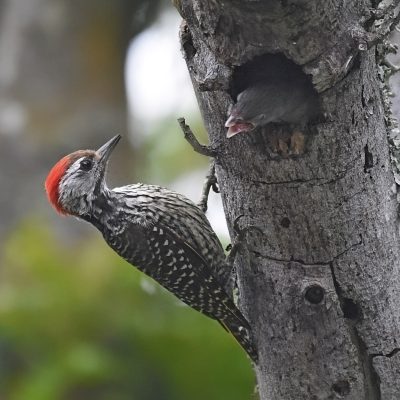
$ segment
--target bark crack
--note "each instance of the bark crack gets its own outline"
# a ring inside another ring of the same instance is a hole
[[[301,178],[292,180],[272,181],[254,180],[251,181],[256,184],[268,185],[272,186],[275,185],[296,184],[308,184],[314,181],[319,181],[324,179],[322,178],[318,178],[304,179]],[[300,185],[298,185],[293,186],[296,187]],[[313,186],[315,185],[310,185]]]
[[[373,357],[368,353],[368,349],[365,342],[364,342],[355,326],[348,323],[349,328],[352,336],[353,342],[358,350],[359,356],[363,367],[364,373],[364,383],[366,398],[368,400],[381,400],[381,381],[380,377],[375,368],[373,364]]]
[[[382,353],[377,353],[371,354],[371,356],[372,358],[381,357],[391,358],[400,352],[400,348],[395,348],[390,352],[386,354]]]
[[[356,167],[358,161],[360,160],[361,156],[358,156],[346,164],[343,170],[339,171],[335,176],[329,179],[321,177],[314,177],[309,179],[297,178],[299,179],[276,181],[252,180],[252,183],[270,186],[276,185],[280,185],[293,184],[292,188],[296,188],[301,185],[304,184],[312,186],[319,186],[328,185],[332,183],[336,182],[346,177],[346,176],[352,169]]]
[[[331,260],[325,261],[306,262],[306,261],[292,257],[289,259],[275,257],[253,250],[252,252],[256,258],[263,258],[272,261],[284,263],[288,263],[293,262],[298,263],[305,267],[310,266],[330,266],[334,262],[340,257],[344,255],[351,250],[363,244],[362,236],[357,243],[353,244],[341,252],[334,256]]]
[[[334,286],[339,302],[343,314],[344,320],[348,328],[353,343],[358,352],[359,358],[363,371],[364,378],[365,400],[381,400],[381,391],[380,387],[381,381],[379,376],[373,364],[373,359],[375,355],[368,353],[368,348],[358,331],[352,318],[348,318],[348,311],[345,306],[349,300],[343,294],[343,290],[339,283],[335,274],[333,263],[331,263],[330,266],[331,273]]]
[[[336,210],[342,207],[342,206],[350,201],[356,197],[360,195],[365,192],[365,188],[362,188],[362,189],[348,196],[345,196],[342,201],[338,205],[333,208],[333,210]]]

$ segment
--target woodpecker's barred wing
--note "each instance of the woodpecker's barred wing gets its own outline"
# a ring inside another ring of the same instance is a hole
[[[155,228],[154,226],[153,233],[156,228],[160,236],[166,238],[164,243],[169,242],[166,257],[166,265],[173,266],[175,257],[178,263],[176,272],[173,267],[167,278],[162,284],[179,298],[187,304],[208,316],[219,321],[223,327],[230,331],[239,343],[249,355],[254,362],[257,362],[257,353],[253,345],[251,335],[251,329],[247,321],[230,298],[221,285],[218,280],[214,277],[205,260],[196,250],[173,231],[167,227]],[[176,281],[170,277],[174,276],[174,272],[179,273]],[[167,261],[168,257],[172,258],[172,263]]]
[[[146,227],[131,223],[125,230],[108,242],[115,251],[129,262],[155,280],[189,306],[218,321],[229,330],[239,343],[249,355],[253,361],[257,363],[257,353],[252,343],[250,328],[247,321],[224,290],[218,280],[214,277],[205,260],[193,247],[183,240],[171,228],[161,225],[151,225]]]
[[[230,269],[227,267],[225,253],[221,244],[204,213],[198,206],[184,196],[178,193],[167,189],[152,185],[140,184],[135,184],[113,189],[114,192],[122,194],[127,206],[127,212],[133,211],[129,218],[144,226],[154,225],[167,227],[179,237],[184,238],[187,244],[196,250],[201,257],[205,260],[205,264],[211,269],[213,275],[219,280],[224,288],[230,281]]]
[[[195,273],[195,276],[199,282],[205,282],[210,293],[213,292],[221,296],[221,300],[228,310],[245,324],[247,324],[247,322],[223,288],[210,269],[206,261],[190,244],[183,240],[174,232],[170,228],[164,227],[166,236],[170,238],[172,247],[173,246],[177,245],[181,252],[186,260],[184,261],[188,264],[188,268]],[[199,311],[206,313],[207,309]]]

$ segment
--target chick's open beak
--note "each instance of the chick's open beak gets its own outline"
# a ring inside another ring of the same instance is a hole
[[[226,120],[225,127],[228,128],[227,135],[228,139],[232,137],[238,133],[243,132],[247,132],[252,130],[256,127],[250,122],[244,121],[232,115]]]

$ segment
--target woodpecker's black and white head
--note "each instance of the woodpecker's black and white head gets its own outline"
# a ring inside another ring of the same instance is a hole
[[[64,157],[56,163],[49,173],[45,182],[45,187],[49,201],[58,212],[62,214],[80,216],[90,214],[93,202],[106,188],[105,180],[105,176],[108,160],[113,150],[122,136],[117,135],[106,143],[96,151],[92,150],[79,150]]]

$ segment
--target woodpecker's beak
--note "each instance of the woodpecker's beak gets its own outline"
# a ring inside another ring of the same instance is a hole
[[[99,157],[99,164],[104,165],[104,167],[107,162],[109,157],[121,138],[121,135],[116,135],[97,150],[96,152]]]

